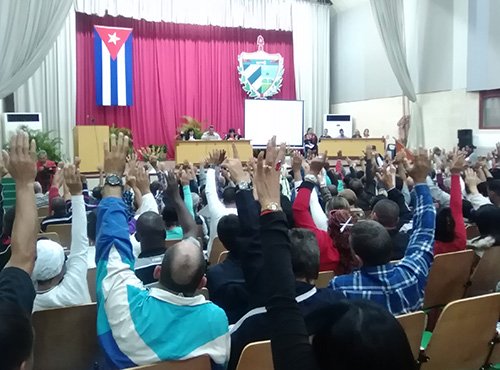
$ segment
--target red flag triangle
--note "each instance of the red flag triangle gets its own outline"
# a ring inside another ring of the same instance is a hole
[[[111,58],[115,60],[119,51],[128,38],[132,31],[132,28],[124,28],[114,27],[98,26],[96,24],[95,29],[106,46],[109,51]]]

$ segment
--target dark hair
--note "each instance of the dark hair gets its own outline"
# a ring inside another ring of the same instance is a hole
[[[97,186],[93,188],[92,193],[92,197],[97,200],[102,200],[102,188],[101,186]]]
[[[415,370],[416,366],[408,339],[403,329],[395,317],[380,305],[366,300],[343,300],[324,310],[324,316],[329,321],[317,332],[312,341],[312,345],[319,369],[325,370],[334,368],[340,370],[347,370],[367,368],[367,360],[371,370]]]
[[[3,302],[0,306],[0,348],[2,348],[2,354],[0,357],[0,368],[6,370],[13,370],[18,369],[22,363],[30,358],[33,347],[33,331],[30,318],[21,307],[15,304],[7,302]]]
[[[54,215],[61,216],[65,214],[66,214],[66,204],[65,199],[59,196],[52,199],[51,204],[51,208],[53,212]]]
[[[362,260],[364,266],[375,266],[385,264],[390,261],[392,250],[392,240],[386,229],[378,222],[371,220],[358,221],[353,227],[352,226],[350,244],[354,251]]]
[[[165,243],[166,234],[165,225],[161,216],[155,212],[149,211],[144,213],[137,219],[136,228],[136,236],[138,241],[140,241],[142,251],[154,249],[164,247]]]
[[[96,233],[97,219],[97,215],[96,211],[91,211],[87,216],[87,234],[89,241],[95,242],[96,240]]]
[[[241,231],[240,226],[240,222],[238,216],[233,214],[222,216],[217,225],[217,233],[218,237],[226,249],[232,252],[233,255],[236,254],[237,239]]]
[[[473,219],[477,225],[481,236],[483,237],[490,236],[496,239],[496,242],[500,242],[500,208],[497,207],[491,204],[487,204],[482,206],[473,213]]]
[[[435,238],[436,241],[446,242],[447,243],[452,242],[455,238],[455,221],[452,215],[450,207],[443,207],[438,210],[436,217]]]
[[[163,259],[160,277],[160,283],[167,289],[176,293],[181,293],[185,296],[193,296],[195,293],[206,271],[206,263],[201,249],[190,241],[184,240],[169,247],[166,251]]]
[[[195,132],[193,128],[190,128],[185,132],[184,137],[185,140],[189,140],[190,138],[190,134],[192,131],[193,135],[194,136],[195,136]]]
[[[497,196],[500,197],[500,180],[496,179],[495,179],[487,181],[487,185],[488,191],[493,193]]]
[[[234,128],[230,128],[228,131],[228,133],[236,133],[235,129]]]
[[[172,204],[168,203],[166,203],[162,211],[162,217],[165,224],[165,227],[170,227],[177,226],[178,224],[178,216],[175,208]]]
[[[352,226],[358,221],[358,217],[350,212],[349,209],[339,209],[331,211],[328,218],[328,232],[334,243],[336,249],[338,250],[340,259],[339,264],[336,270],[336,274],[347,274],[353,271],[353,269],[360,267],[359,264],[359,260],[356,258],[349,241],[351,236]]]
[[[222,199],[224,204],[227,205],[234,203],[235,203],[236,199],[236,189],[233,187],[226,187],[223,192],[222,195]]]
[[[296,278],[304,278],[310,281],[318,278],[319,268],[319,260],[320,256],[318,243],[315,235],[311,230],[300,228],[295,228],[290,230],[289,229],[290,246],[290,250],[292,266],[293,271]]]
[[[385,227],[389,228],[393,228],[397,226],[400,211],[399,207],[397,203],[391,200],[387,199],[380,199],[374,206],[372,212],[376,216],[376,220]]]
[[[350,208],[349,202],[343,197],[339,196],[333,196],[327,203],[325,206],[325,213],[329,213],[334,210],[342,209],[349,210]]]
[[[363,192],[364,190],[364,187],[362,181],[359,179],[355,178],[350,181],[348,185],[348,188],[354,191],[358,198]]]

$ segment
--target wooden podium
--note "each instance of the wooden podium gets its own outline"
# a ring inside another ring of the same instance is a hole
[[[336,157],[339,150],[342,151],[342,156],[355,158],[364,156],[362,152],[366,150],[366,146],[370,145],[375,146],[377,152],[383,155],[385,154],[385,139],[381,138],[369,138],[365,139],[361,138],[356,138],[352,139],[348,138],[343,139],[336,138],[332,139],[322,139],[318,146],[319,153],[323,153],[327,149],[329,157]]]
[[[243,140],[229,141],[219,140],[209,141],[198,140],[194,141],[176,141],[175,156],[175,160],[177,164],[183,163],[185,161],[193,163],[200,163],[205,158],[214,150],[225,150],[228,157],[232,157],[232,143],[235,143],[237,148],[240,159],[245,163],[253,154],[252,147],[249,140]]]
[[[74,148],[75,156],[78,156],[81,160],[80,169],[82,173],[87,172],[97,172],[97,165],[103,165],[104,160],[103,155],[103,148],[104,142],[109,142],[109,126],[75,126],[73,130],[74,140]]]

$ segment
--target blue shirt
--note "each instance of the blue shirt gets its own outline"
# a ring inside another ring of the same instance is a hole
[[[119,369],[162,361],[186,359],[207,354],[216,365],[223,366],[228,362],[230,341],[227,318],[223,310],[201,296],[187,297],[180,296],[159,288],[145,288],[134,272],[134,260],[127,222],[127,209],[122,199],[109,197],[101,201],[97,211],[96,273],[97,307],[97,332],[99,341],[108,359]]]
[[[387,308],[392,314],[397,315],[415,311],[422,308],[424,292],[429,272],[433,259],[433,250],[435,219],[436,212],[429,189],[426,184],[419,184],[414,187],[417,201],[413,221],[413,229],[404,258],[396,265],[389,263],[384,265],[368,267],[363,267],[359,270],[348,275],[343,275],[333,278],[330,282],[329,287],[342,293],[349,299],[367,299],[378,303]]]

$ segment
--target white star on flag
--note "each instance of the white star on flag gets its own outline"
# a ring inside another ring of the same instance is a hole
[[[117,41],[121,40],[119,39],[121,38],[117,37],[116,32],[112,34],[108,34],[109,38],[108,44],[109,43],[115,43],[113,44],[117,45]]]

